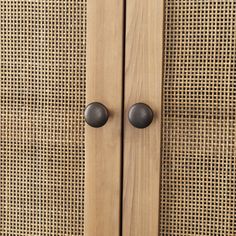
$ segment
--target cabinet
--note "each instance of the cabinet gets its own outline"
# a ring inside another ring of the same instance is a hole
[[[0,1],[1,20],[0,141],[0,235],[9,236],[120,236],[172,236],[201,235],[206,236],[219,235],[230,236],[236,234],[236,179],[235,134],[236,28],[236,2],[231,0],[108,0],[26,1]]]

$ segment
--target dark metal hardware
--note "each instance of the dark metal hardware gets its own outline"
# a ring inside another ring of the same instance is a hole
[[[147,105],[143,103],[135,103],[130,109],[128,113],[128,118],[130,122],[134,127],[142,129],[148,127],[152,122],[154,115],[152,109]]]
[[[109,113],[106,107],[102,104],[97,102],[93,102],[88,105],[85,110],[85,119],[86,123],[92,127],[97,128],[104,126],[108,120],[109,116]]]

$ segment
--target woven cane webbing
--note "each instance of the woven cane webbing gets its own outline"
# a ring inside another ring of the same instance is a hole
[[[84,235],[84,177],[85,159],[84,136],[84,122],[82,114],[85,105],[86,23],[86,0],[53,1],[49,0],[0,0],[1,24],[0,32],[1,38],[1,44],[0,113],[0,236],[73,236]]]
[[[161,235],[181,236],[196,235],[200,236],[213,235],[231,236],[236,235],[236,149],[235,141],[236,131],[236,31],[236,1],[232,0],[166,0],[165,4],[164,65],[163,100],[162,153],[161,170],[161,200],[160,225]]]

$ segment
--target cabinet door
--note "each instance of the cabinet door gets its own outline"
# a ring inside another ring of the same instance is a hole
[[[120,178],[120,113],[122,72],[122,1],[108,0],[29,1],[0,1],[1,21],[0,35],[1,33],[0,115],[0,235],[13,236],[39,235],[44,236],[75,236],[80,235],[107,236],[119,234]],[[84,108],[89,101],[103,102],[110,112],[110,118],[105,126],[100,129],[87,128],[84,119]],[[90,230],[85,225],[91,225]]]
[[[131,105],[137,102],[145,102],[153,109],[155,116],[154,120],[148,128],[142,130],[136,129],[130,125],[127,118],[128,114],[125,115],[124,174],[123,209],[123,236],[129,236],[145,235],[149,236],[164,235],[176,236],[197,235],[236,235],[236,168],[235,139],[236,69],[235,65],[236,61],[236,1],[170,0],[161,1],[151,0],[127,0],[125,107],[127,111]]]

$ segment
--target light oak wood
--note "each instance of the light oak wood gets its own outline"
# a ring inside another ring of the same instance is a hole
[[[88,0],[87,51],[87,88],[86,92],[87,100],[87,104],[95,101],[103,103],[108,109],[110,113],[110,118],[105,126],[97,129],[86,126],[86,131],[85,135],[86,143],[86,155],[85,200],[85,236],[118,236],[120,233],[120,195],[121,151],[121,108],[122,100],[122,46],[123,24],[123,0]]]
[[[162,84],[163,40],[164,1],[150,0],[127,0],[126,27],[126,48],[125,95],[124,148],[124,163],[123,218],[123,236],[157,236],[159,233],[159,206],[160,184],[161,127]],[[127,118],[127,113],[131,105],[138,102],[143,102],[149,105],[155,111],[155,118],[152,124],[146,129],[137,129],[132,127]]]

